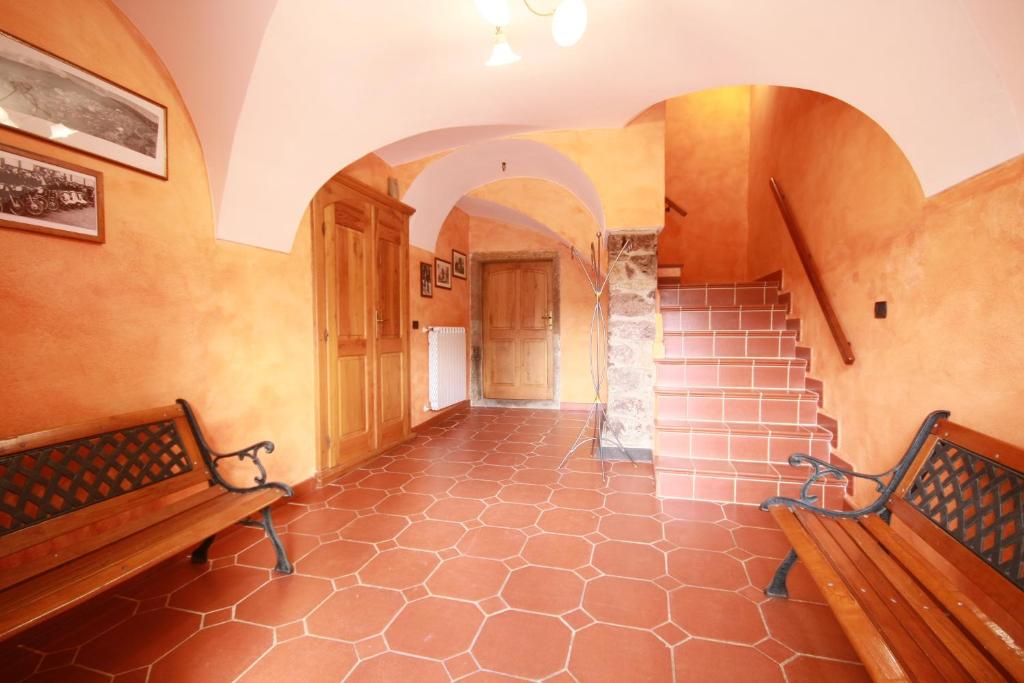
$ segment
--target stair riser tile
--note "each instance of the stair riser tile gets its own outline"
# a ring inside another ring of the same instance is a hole
[[[747,358],[795,358],[796,340],[791,337],[690,337],[668,336],[664,338],[666,357],[673,358],[749,357]]]
[[[710,460],[787,463],[789,456],[794,453],[808,453],[812,456],[827,460],[830,452],[830,442],[822,438],[776,436],[683,431],[671,430],[656,430],[655,441],[655,454],[669,464],[671,458],[697,458]]]
[[[664,329],[669,332],[684,331],[713,330],[786,330],[786,312],[780,309],[768,311],[764,310],[719,310],[709,309],[692,311],[684,310],[674,310],[662,311]]]
[[[801,485],[773,480],[747,479],[739,478],[735,480],[699,474],[658,471],[656,475],[656,493],[661,499],[694,500],[719,503],[732,503],[755,506],[772,497],[780,495],[799,499]],[[837,510],[842,509],[843,505],[842,488],[817,484],[810,487],[809,492],[821,500],[824,496],[825,508]]]
[[[656,397],[656,415],[660,418],[687,420],[718,421],[802,425],[815,425],[817,420],[817,404],[813,397],[802,399],[775,399],[756,397],[688,396],[665,395]]]
[[[777,366],[691,364],[662,364],[657,367],[658,384],[667,387],[690,388],[714,387],[719,388],[769,389],[803,389],[806,371],[804,365]]]
[[[691,307],[702,306],[721,306],[773,304],[778,302],[778,289],[773,287],[740,287],[730,288],[701,288],[665,289],[660,292],[662,305]]]

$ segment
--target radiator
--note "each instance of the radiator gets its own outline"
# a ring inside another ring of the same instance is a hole
[[[431,327],[428,332],[429,400],[431,410],[438,410],[462,401],[466,400],[466,330],[462,327]]]

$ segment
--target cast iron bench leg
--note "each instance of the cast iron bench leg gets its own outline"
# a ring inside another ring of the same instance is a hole
[[[791,549],[782,561],[776,571],[770,584],[764,591],[769,597],[784,598],[789,598],[787,584],[788,575],[792,567],[798,558],[795,550]]]
[[[202,542],[191,554],[191,562],[194,564],[205,564],[208,560],[208,552],[215,539],[215,535],[211,535]]]

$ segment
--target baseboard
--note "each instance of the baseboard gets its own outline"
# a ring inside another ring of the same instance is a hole
[[[626,447],[622,449],[614,445],[602,445],[598,450],[598,455],[602,460],[615,461],[620,461],[653,462],[653,450],[650,448],[644,448]],[[622,454],[624,449],[626,455]]]
[[[417,432],[427,429],[448,418],[456,412],[470,407],[470,401],[467,399],[457,403],[438,411],[428,419],[412,427],[413,432]]]

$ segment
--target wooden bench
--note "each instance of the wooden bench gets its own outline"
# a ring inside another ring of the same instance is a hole
[[[267,473],[257,453],[273,451],[273,443],[264,441],[231,453],[217,453],[207,445],[188,402],[179,399],[175,405],[0,440],[0,639],[4,639],[65,610],[193,546],[192,562],[204,563],[216,533],[237,522],[262,527],[277,553],[277,572],[292,573],[291,566],[271,523],[270,506],[281,497],[293,495],[288,485],[267,481]],[[257,471],[253,486],[232,486],[219,471],[220,462],[229,458],[252,461]],[[255,513],[263,513],[256,521],[247,518]]]
[[[807,493],[800,499],[775,497],[764,503],[793,545],[765,592],[772,597],[788,598],[786,578],[797,557],[802,560],[874,681],[1024,681],[1024,450],[948,421],[949,412],[937,411],[926,418],[903,458],[892,470],[876,476],[846,471],[800,453],[789,458],[792,465],[809,465],[813,470],[805,488],[825,477],[865,479],[874,483],[880,495],[872,504],[855,511],[823,511]]]

